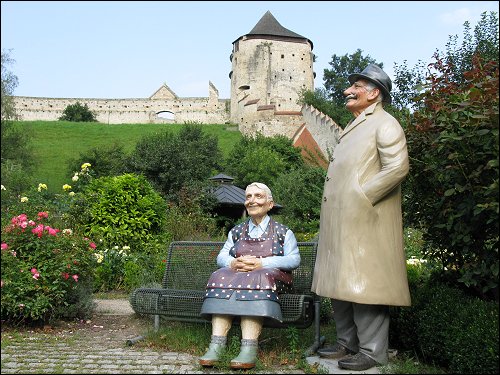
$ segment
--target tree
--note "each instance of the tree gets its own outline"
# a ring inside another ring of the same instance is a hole
[[[316,234],[319,228],[320,212],[323,193],[324,182],[326,171],[320,167],[314,167],[306,164],[302,167],[299,167],[289,171],[283,171],[273,186],[273,197],[283,208],[279,213],[290,228],[292,228],[296,235],[309,233],[309,238],[304,240],[310,240],[312,235]]]
[[[174,201],[179,201],[179,192],[187,189],[194,194],[201,194],[205,186],[209,184],[208,178],[216,171],[220,169],[220,162],[222,158],[222,153],[218,145],[217,137],[205,134],[199,124],[185,124],[178,134],[167,130],[162,133],[145,136],[138,142],[130,158],[130,169],[145,176],[165,197]]]
[[[485,61],[499,61],[498,13],[492,11],[488,15],[485,11],[481,16],[480,20],[474,29],[474,35],[471,34],[470,24],[467,20],[464,24],[464,28],[462,44],[458,46],[458,35],[453,35],[449,36],[445,51],[436,50],[435,55],[440,57],[446,64],[449,71],[448,78],[450,81],[458,84],[467,84],[464,73],[472,69],[472,59],[475,53],[481,55]],[[408,68],[406,60],[401,64],[394,63],[395,78],[394,80],[393,105],[401,110],[407,108],[413,111],[422,108],[422,102],[416,99],[420,93],[424,91],[426,84],[426,77],[433,72],[428,70],[426,66],[420,59],[412,69]]]
[[[7,67],[15,62],[10,56],[10,51],[2,50],[1,55],[1,160],[1,173],[2,185],[9,186],[10,194],[15,195],[19,193],[30,184],[27,172],[34,162],[31,156],[30,139],[29,134],[17,128],[15,122],[18,118],[13,99],[13,93],[18,84],[18,78]]]
[[[128,155],[125,153],[123,144],[116,142],[113,143],[95,147],[68,161],[68,174],[72,175],[80,170],[81,165],[84,163],[89,163],[92,167],[92,177],[97,178],[107,176],[117,176],[129,172],[128,168]]]
[[[97,122],[96,118],[96,114],[92,111],[91,111],[86,103],[83,106],[78,100],[75,104],[71,104],[66,107],[63,112],[63,115],[58,118],[62,121],[81,122]]]
[[[16,120],[17,118],[12,96],[16,87],[18,86],[18,77],[8,70],[8,66],[14,63],[16,61],[10,57],[10,51],[2,50],[1,55],[1,118],[2,122],[5,120]]]
[[[410,224],[423,226],[426,243],[424,254],[427,258],[439,261],[447,277],[451,277],[453,282],[469,288],[483,298],[498,298],[498,219],[499,149],[498,36],[495,45],[481,39],[492,37],[488,31],[498,34],[498,17],[482,18],[476,27],[475,38],[468,37],[468,24],[464,24],[466,32],[464,49],[450,49],[443,55],[437,51],[433,57],[422,93],[414,99],[419,105],[414,113],[407,131],[408,146],[411,159],[410,179],[405,208],[405,220]]]
[[[284,172],[302,166],[304,162],[301,153],[300,149],[293,146],[292,140],[285,136],[279,135],[272,137],[266,137],[258,132],[254,137],[250,136],[243,136],[237,144],[232,149],[226,161],[226,172],[235,178],[235,184],[239,186],[246,186],[251,183],[257,181],[273,186],[278,177]]]

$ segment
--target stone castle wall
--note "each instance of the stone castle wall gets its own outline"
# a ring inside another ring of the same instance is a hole
[[[179,98],[165,83],[150,98],[112,99],[97,99],[67,98],[63,99],[26,97],[13,97],[16,109],[22,120],[58,120],[67,106],[78,101],[82,104],[87,104],[90,110],[95,112],[97,120],[102,123],[112,124],[125,123],[178,123],[195,122],[204,124],[223,123],[236,124],[243,135],[253,135],[259,132],[266,136],[284,135],[292,139],[297,131],[305,122],[301,111],[302,107],[298,102],[302,90],[314,90],[314,81],[312,43],[307,38],[285,35],[281,32],[275,35],[265,32],[247,34],[234,41],[231,56],[232,69],[229,75],[231,82],[231,99],[220,99],[216,87],[209,81],[209,96],[205,98]],[[262,18],[271,21],[270,30],[282,28],[269,13]],[[161,114],[168,114],[167,119]]]
[[[219,99],[217,89],[209,82],[209,98],[179,98],[165,84],[149,98],[111,99],[71,98],[14,97],[16,110],[22,120],[29,121],[43,120],[48,121],[57,121],[67,106],[79,102],[83,105],[87,104],[90,110],[95,112],[97,121],[109,124],[132,123],[178,123],[195,122],[209,124],[221,124],[229,122],[229,99]],[[163,113],[169,114],[166,118],[158,116]]]

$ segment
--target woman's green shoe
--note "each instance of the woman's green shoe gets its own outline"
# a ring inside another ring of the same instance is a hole
[[[213,343],[209,343],[209,348],[205,355],[199,358],[199,364],[203,366],[213,366],[218,362],[220,355],[224,349],[225,349],[226,345]]]
[[[241,349],[239,355],[235,358],[231,360],[230,365],[231,369],[250,369],[255,367],[257,357],[258,347],[258,340],[248,340],[242,339]]]
[[[213,366],[217,363],[222,352],[225,350],[226,346],[227,338],[224,336],[218,336],[212,335],[211,342],[207,351],[204,356],[199,358],[199,364],[203,366]]]

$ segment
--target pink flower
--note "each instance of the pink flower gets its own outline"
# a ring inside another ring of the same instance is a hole
[[[0,287],[3,287],[4,286],[4,282],[2,279],[0,282]]]
[[[55,229],[50,227],[48,227],[48,230],[47,228],[49,235],[56,236],[59,231],[59,229]]]
[[[48,218],[48,212],[39,212],[38,215],[39,219],[46,218]]]
[[[62,275],[62,276],[66,281],[69,277],[69,274],[67,272],[63,272]]]
[[[1,244],[1,250],[7,250],[8,248],[8,244],[7,244],[3,242]]]
[[[39,238],[42,237],[43,233],[44,227],[41,223],[34,228],[32,229],[32,233],[36,234]]]
[[[89,244],[90,248],[95,249],[96,248],[96,244],[94,242],[90,242]]]
[[[76,281],[74,282],[78,282],[78,278],[79,276],[75,274],[73,276],[72,274],[72,278]]]
[[[40,275],[36,268],[32,268],[31,271],[32,275],[33,273],[33,277],[36,281],[40,276]]]

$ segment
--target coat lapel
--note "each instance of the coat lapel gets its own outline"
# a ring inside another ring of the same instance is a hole
[[[368,107],[357,117],[350,122],[346,127],[341,134],[339,138],[339,140],[357,126],[366,120],[367,116],[371,115],[375,110],[377,106],[380,103],[374,103]]]

